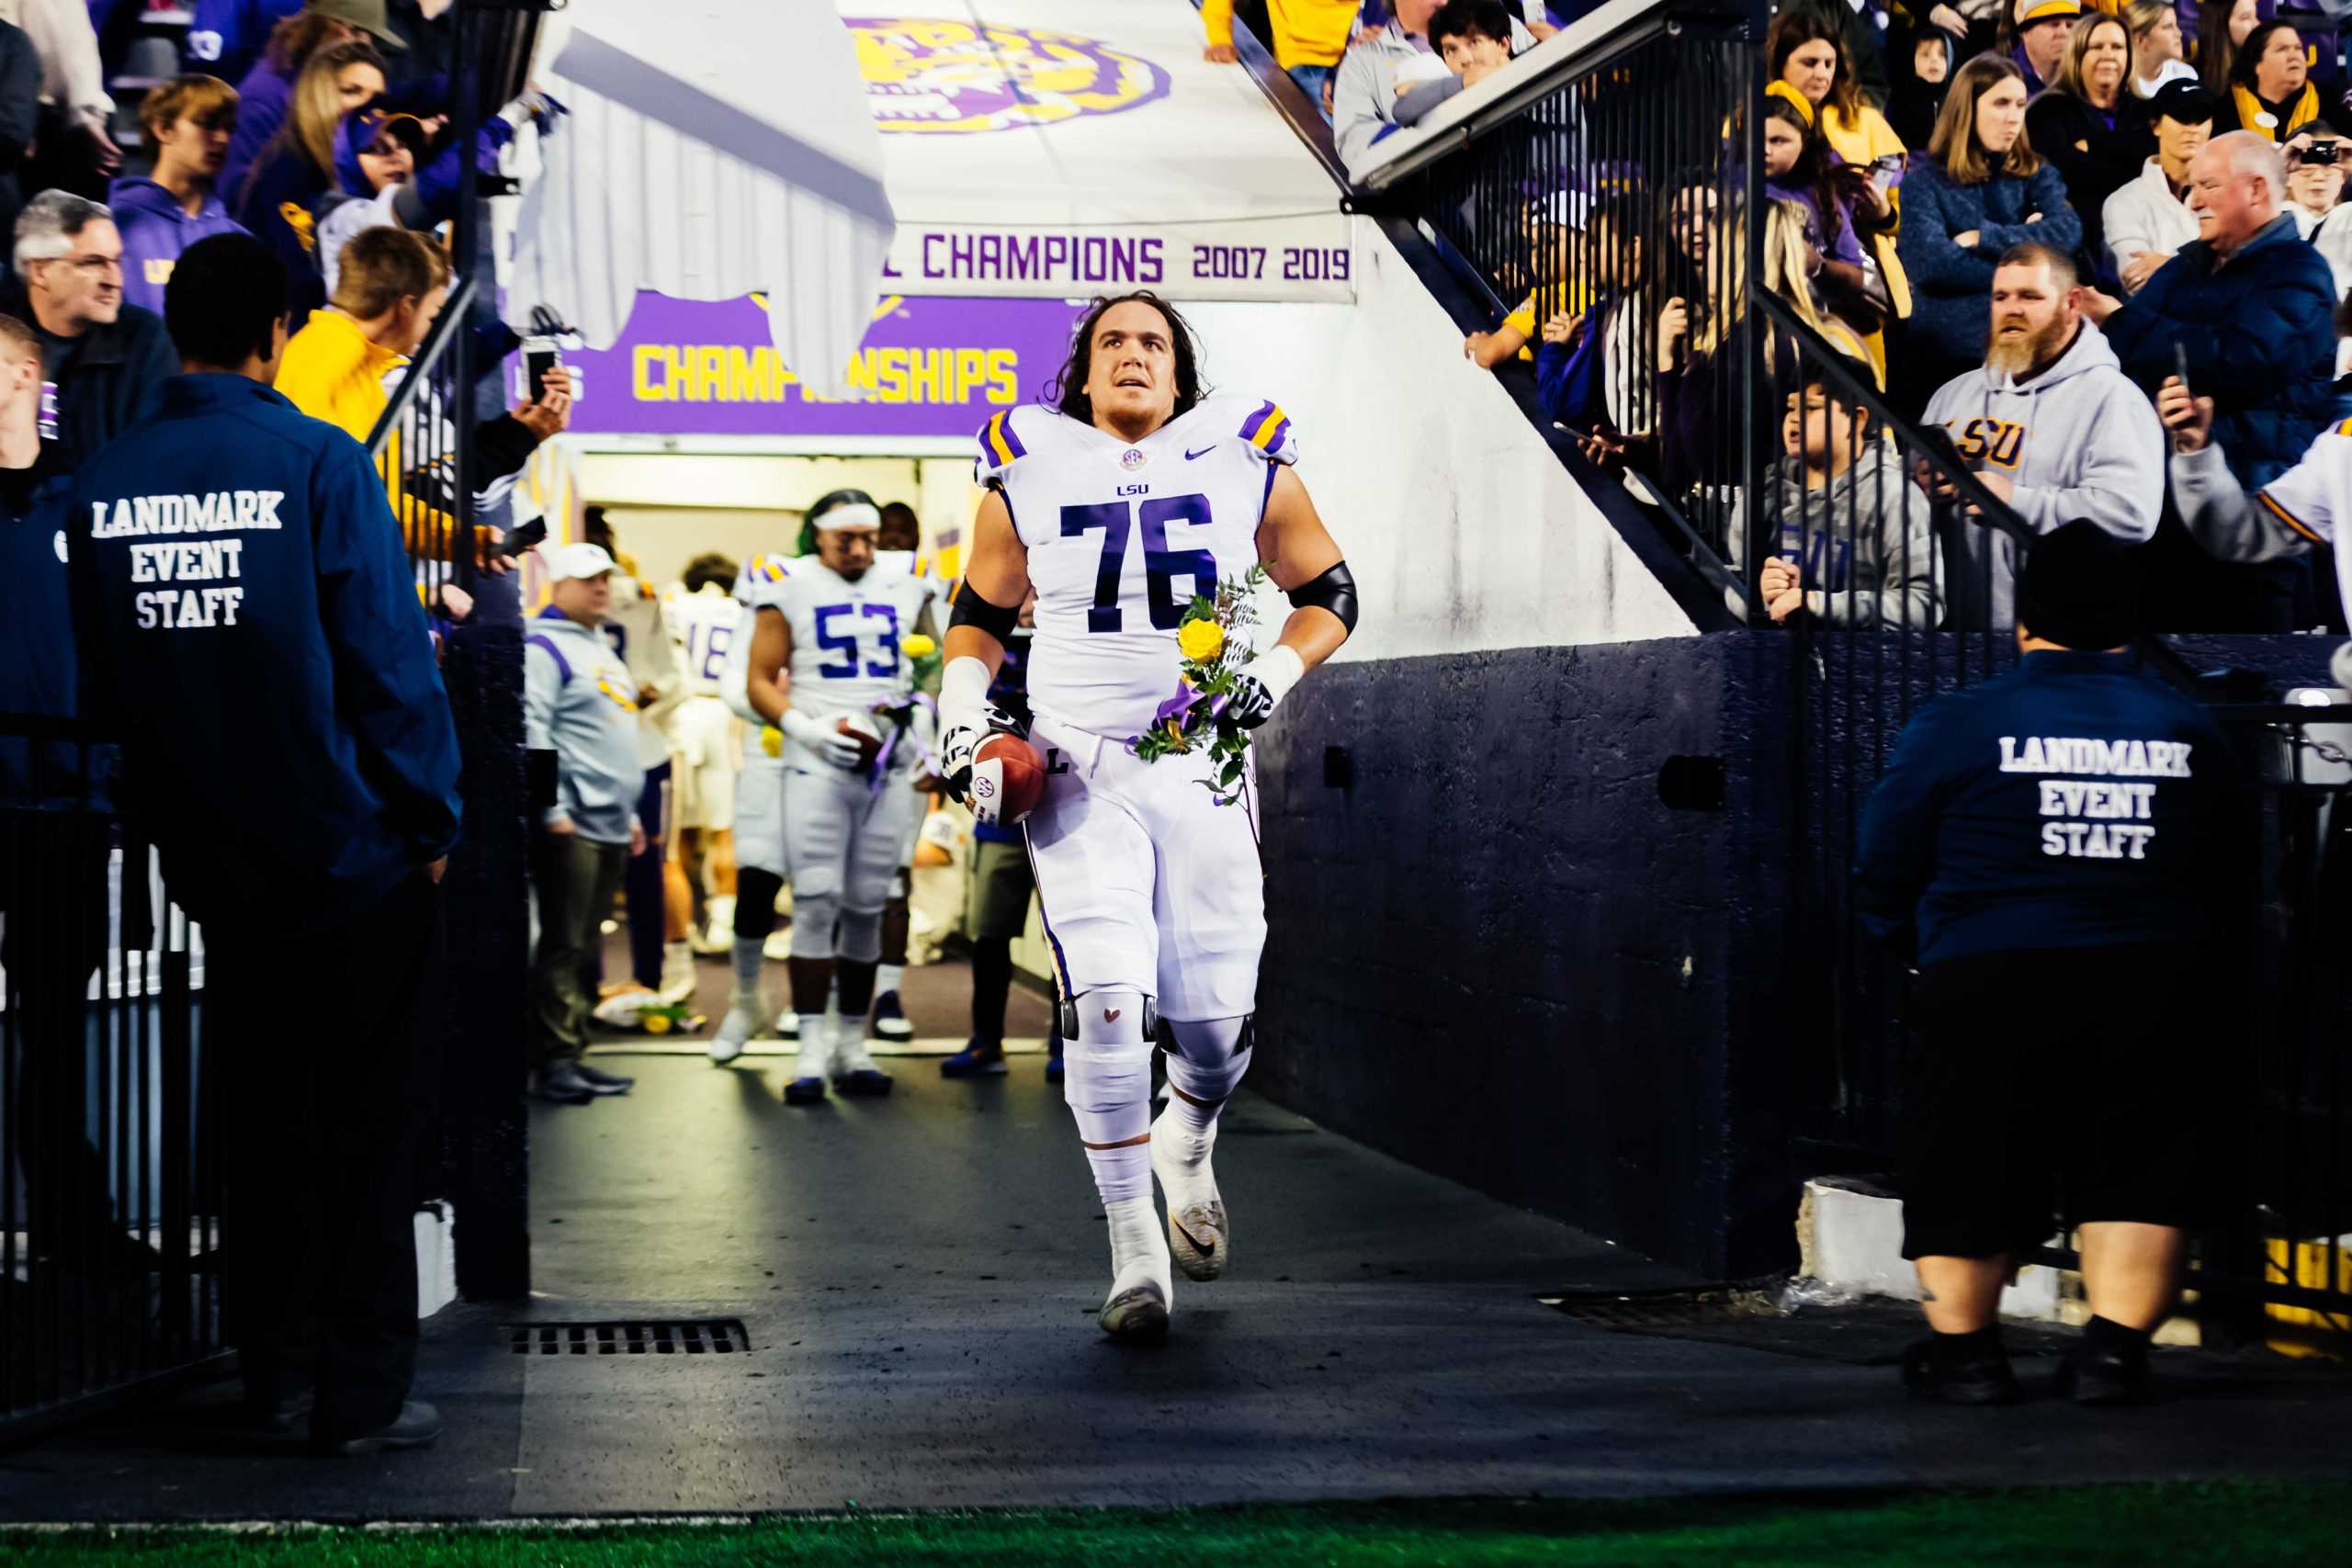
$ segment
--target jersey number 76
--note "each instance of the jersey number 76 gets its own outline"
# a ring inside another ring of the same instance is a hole
[[[1116,633],[1124,630],[1124,612],[1119,603],[1123,568],[1134,522],[1141,522],[1150,621],[1156,630],[1176,629],[1193,593],[1215,596],[1218,568],[1212,553],[1204,548],[1170,549],[1166,533],[1170,523],[1206,525],[1214,520],[1206,496],[1192,494],[1143,501],[1139,507],[1128,501],[1063,507],[1061,513],[1061,536],[1073,538],[1098,528],[1103,531],[1102,553],[1097,569],[1095,599],[1088,614],[1089,633]],[[1191,592],[1179,601],[1172,581],[1179,575],[1191,578]]]

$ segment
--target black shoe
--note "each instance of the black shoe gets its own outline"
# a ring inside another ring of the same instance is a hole
[[[443,1421],[435,1406],[422,1401],[405,1400],[397,1417],[386,1426],[363,1434],[338,1439],[312,1435],[311,1447],[315,1453],[332,1457],[353,1457],[391,1450],[417,1449],[429,1446],[442,1434]]]
[[[579,1071],[575,1063],[562,1062],[537,1070],[532,1076],[526,1092],[529,1097],[545,1102],[570,1105],[584,1105],[600,1097],[598,1092]]]
[[[637,1081],[635,1077],[610,1074],[583,1062],[573,1064],[573,1071],[597,1094],[616,1095],[628,1093]]]
[[[1996,1345],[1956,1357],[1944,1353],[1937,1337],[1931,1336],[1906,1348],[1902,1361],[1902,1380],[1915,1397],[1962,1405],[1993,1405],[2017,1403],[2023,1394],[2005,1351]]]
[[[2057,1395],[2081,1404],[2096,1406],[2121,1406],[2144,1403],[2149,1397],[2152,1376],[2144,1351],[2137,1355],[2116,1348],[2079,1345],[2062,1357],[2053,1377],[2052,1388]]]
[[[314,1400],[313,1391],[306,1389],[298,1393],[266,1400],[247,1399],[241,1407],[243,1424],[256,1430],[274,1435],[292,1435],[304,1427],[312,1410]]]

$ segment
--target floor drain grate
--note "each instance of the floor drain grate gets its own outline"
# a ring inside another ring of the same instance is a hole
[[[689,1356],[741,1354],[752,1349],[744,1325],[737,1319],[689,1321],[511,1324],[504,1325],[512,1353],[537,1356]]]

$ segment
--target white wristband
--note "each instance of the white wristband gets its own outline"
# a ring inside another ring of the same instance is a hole
[[[938,705],[943,728],[953,728],[959,724],[979,722],[989,705],[988,695],[992,679],[983,660],[967,654],[952,660],[944,668]]]
[[[1279,644],[1247,666],[1247,671],[1261,683],[1277,705],[1305,674],[1306,669],[1301,656],[1292,647]]]

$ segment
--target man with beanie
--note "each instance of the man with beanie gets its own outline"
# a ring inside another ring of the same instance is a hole
[[[1916,1260],[1930,1335],[1906,1353],[1902,1375],[1917,1396],[1961,1404],[2006,1404],[2019,1396],[1995,1314],[2019,1258],[2063,1226],[2076,1228],[2093,1319],[2060,1370],[2059,1390],[2086,1404],[2126,1404],[2145,1396],[2149,1337],[2171,1310],[2201,1190],[2204,1058],[2229,1048],[2209,1005],[2246,872],[2247,802],[2230,745],[2208,713],[2142,668],[2133,651],[2140,571],[2136,556],[2092,523],[2073,522],[2032,542],[2018,585],[2016,669],[1931,705],[1912,720],[1865,811],[1858,855],[1855,903],[1869,931],[1916,953],[1917,1038],[1904,1096],[1905,1256]]]
[[[2012,246],[2000,256],[1992,286],[1990,334],[1984,365],[1945,384],[1929,402],[1922,423],[1945,427],[1963,461],[2039,535],[2065,523],[2086,519],[2125,544],[2144,544],[2154,533],[2163,502],[2163,434],[2147,400],[2124,375],[2109,344],[2084,313],[2086,289],[2069,255],[2031,243]],[[1964,519],[1946,537],[1951,559],[1948,586],[1954,626],[1969,629],[2004,628],[2012,624],[2016,545],[2008,535]],[[1949,499],[1951,489],[1923,467],[1919,475],[1931,494]]]
[[[611,607],[614,560],[596,544],[578,543],[549,549],[550,604],[531,625],[526,647],[526,743],[527,750],[553,758],[534,775],[553,781],[552,799],[542,799],[534,867],[540,931],[533,969],[532,1096],[553,1103],[583,1104],[601,1095],[625,1093],[635,1080],[604,1072],[585,1064],[586,1030],[596,998],[586,979],[589,945],[601,941],[601,922],[621,887],[627,858],[643,852],[647,840],[635,807],[645,781],[638,743],[638,689],[628,667],[601,630]]]

